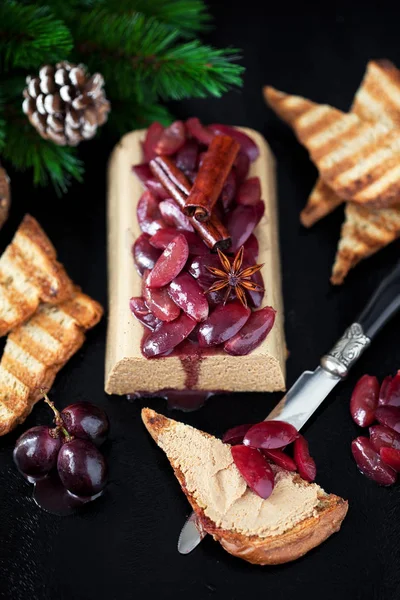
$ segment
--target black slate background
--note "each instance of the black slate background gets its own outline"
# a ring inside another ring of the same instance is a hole
[[[340,533],[296,563],[270,568],[254,567],[230,556],[209,538],[187,558],[176,552],[177,535],[190,509],[163,455],[141,425],[140,410],[144,402],[129,403],[123,398],[105,396],[103,385],[106,318],[88,336],[87,343],[58,376],[51,395],[60,408],[80,399],[92,400],[107,409],[112,425],[111,439],[105,447],[110,467],[110,481],[106,495],[74,517],[60,518],[39,511],[30,498],[30,488],[17,473],[12,463],[12,449],[19,433],[36,424],[51,422],[47,408],[39,404],[22,427],[0,440],[0,596],[12,600],[119,599],[153,597],[170,599],[233,599],[263,597],[283,599],[307,595],[308,599],[391,599],[400,598],[400,543],[399,486],[384,490],[359,475],[350,453],[350,441],[360,433],[348,414],[349,398],[356,379],[367,371],[381,378],[399,368],[399,316],[382,332],[349,377],[330,397],[305,431],[317,463],[319,484],[350,500],[350,510]],[[347,110],[361,79],[368,58],[390,58],[400,66],[399,22],[400,10],[384,3],[284,4],[248,0],[244,2],[209,2],[217,27],[206,38],[214,44],[242,47],[246,69],[244,92],[232,92],[220,100],[186,101],[172,106],[176,114],[183,118],[196,114],[205,122],[222,122],[254,127],[266,137],[277,159],[278,169],[281,253],[287,341],[291,353],[288,362],[288,386],[307,368],[313,368],[359,311],[380,280],[396,262],[400,247],[398,242],[359,266],[340,289],[331,287],[329,277],[343,214],[341,209],[308,231],[300,226],[298,216],[317,173],[291,132],[263,103],[260,87],[267,83]],[[75,281],[106,306],[107,300],[105,206],[106,161],[114,141],[105,137],[81,148],[88,167],[84,185],[75,185],[60,201],[51,190],[33,190],[29,176],[12,174],[13,202],[11,217],[0,234],[0,251],[7,245],[26,210],[36,216],[57,246],[60,258]],[[174,411],[171,416],[218,435],[232,425],[263,419],[280,395],[242,394],[214,398],[201,411],[189,414]],[[165,413],[165,402],[155,399],[148,404]]]

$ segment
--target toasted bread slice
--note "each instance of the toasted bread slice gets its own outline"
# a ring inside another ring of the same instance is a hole
[[[338,195],[347,200],[376,208],[394,206],[400,204],[400,136],[398,130],[380,122],[373,123],[361,120],[356,114],[347,114],[327,105],[321,105],[300,97],[289,95],[271,88],[266,88],[265,93],[267,100],[273,109],[291,124],[298,138],[307,148],[323,179]]]
[[[373,254],[399,237],[400,233],[400,210],[396,208],[391,208],[375,210],[348,202],[345,211],[345,217],[331,278],[331,282],[336,285],[342,284],[349,270],[363,259]]]
[[[57,262],[55,249],[35,219],[26,214],[11,243],[0,258],[0,336],[4,335],[23,322],[36,312],[40,302],[56,304],[64,301],[72,295],[73,285],[61,264]]]
[[[348,503],[339,497],[326,494],[317,484],[308,484],[297,475],[275,467],[275,488],[270,498],[264,501],[249,489],[233,462],[229,446],[211,435],[165,417],[145,407],[142,411],[142,419],[149,433],[166,454],[184,493],[187,497],[203,529],[213,536],[229,553],[252,563],[264,565],[284,563],[297,559],[322,542],[339,529],[348,509]]]
[[[390,127],[400,128],[400,71],[390,61],[382,60],[378,61],[370,61],[367,66],[366,72],[362,82],[355,96],[351,111],[362,119],[369,121],[379,121]],[[334,191],[319,178],[309,197],[307,204],[300,214],[300,220],[305,227],[310,227],[319,220],[337,208],[344,201]]]
[[[0,364],[0,435],[4,435],[25,419],[35,404],[43,395],[43,390],[49,390],[57,373],[77,350],[81,347],[85,339],[84,332],[95,325],[100,319],[103,311],[100,305],[89,297],[76,289],[72,298],[58,305],[42,304],[30,320],[16,328],[8,337]]]
[[[345,201],[339,196],[319,177],[311,192],[306,205],[300,214],[300,220],[303,226],[308,228],[332,212]]]

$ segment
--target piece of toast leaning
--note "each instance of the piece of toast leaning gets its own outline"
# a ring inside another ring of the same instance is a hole
[[[58,372],[82,345],[85,339],[84,332],[94,326],[101,318],[103,311],[99,304],[76,288],[71,298],[58,305],[42,304],[34,315],[25,323],[16,328],[8,337],[0,364],[0,435],[4,435],[24,420],[38,400],[43,397],[43,391],[49,391]]]
[[[379,121],[392,128],[400,128],[400,72],[393,63],[387,60],[373,60],[368,62],[364,77],[356,94],[350,111],[357,115],[360,119],[370,121]],[[300,220],[305,227],[310,227],[319,220],[326,216],[344,201],[320,178],[311,192],[306,205],[300,215]]]
[[[400,137],[397,129],[380,122],[372,122],[361,120],[356,114],[343,112],[328,105],[321,105],[301,97],[290,95],[267,86],[265,96],[272,109],[292,126],[299,140],[308,150],[313,161],[316,165],[323,180],[343,199],[375,208],[395,206],[399,205],[400,185]]]
[[[0,336],[4,336],[10,331],[25,321],[36,312],[40,302],[55,304],[62,302],[69,298],[73,292],[73,285],[63,267],[56,259],[56,252],[52,244],[36,220],[31,215],[26,215],[15,234],[13,239],[0,258]]]
[[[316,484],[310,484],[301,479],[298,474],[288,472],[273,466],[276,473],[274,491],[266,501],[250,490],[233,462],[229,445],[206,433],[163,416],[146,407],[142,412],[142,419],[147,429],[160,448],[164,450],[184,493],[187,497],[203,528],[231,554],[252,563],[263,565],[279,564],[297,559],[322,542],[339,529],[348,509],[348,503],[340,497],[326,493]]]

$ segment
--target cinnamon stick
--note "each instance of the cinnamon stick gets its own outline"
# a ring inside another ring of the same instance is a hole
[[[152,172],[171,195],[181,210],[185,208],[186,200],[191,191],[191,184],[185,175],[174,163],[171,159],[165,156],[160,156],[150,161],[149,165]],[[194,217],[188,217],[193,227],[197,232],[208,247],[213,250],[219,249],[224,250],[228,249],[231,244],[231,239],[228,231],[218,218],[213,213],[207,222],[200,222]]]
[[[239,143],[231,137],[224,135],[218,135],[213,138],[207,151],[197,175],[190,193],[185,203],[184,212],[187,216],[193,216],[200,221],[207,221],[211,217],[213,208],[220,194],[238,153],[240,149]]]

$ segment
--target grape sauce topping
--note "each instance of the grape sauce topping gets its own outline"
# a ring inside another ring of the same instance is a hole
[[[184,369],[194,371],[187,379],[192,390],[196,389],[199,362],[211,352],[222,351],[237,356],[248,354],[263,342],[274,324],[275,310],[270,307],[260,309],[264,295],[264,283],[257,260],[258,242],[254,230],[265,212],[258,177],[247,178],[250,163],[258,157],[259,151],[254,142],[244,133],[223,125],[203,126],[196,117],[184,122],[178,121],[166,128],[155,122],[149,127],[143,145],[144,162],[131,168],[145,188],[137,207],[137,219],[142,232],[132,248],[134,262],[143,282],[142,297],[130,298],[130,311],[143,325],[142,353],[147,358],[157,358],[173,354],[180,357]]]
[[[37,426],[28,430],[20,436],[16,443],[13,454],[14,461],[18,469],[27,480],[34,485],[33,497],[37,505],[49,512],[60,515],[67,515],[73,513],[75,509],[93,500],[102,494],[107,481],[107,465],[104,457],[98,448],[106,440],[109,430],[109,422],[106,414],[100,407],[88,402],[78,402],[68,406],[60,413],[45,394],[45,401],[54,412],[55,427]]]
[[[380,485],[387,486],[394,484],[400,471],[400,371],[394,376],[387,376],[380,385],[376,377],[365,374],[357,383],[352,394],[350,404],[350,413],[355,423],[361,427],[369,426],[369,438],[365,436],[359,436],[352,443],[352,453],[358,468],[366,476]]]
[[[303,479],[309,482],[314,482],[316,475],[316,465],[309,452],[307,441],[293,426],[286,422],[277,420],[271,420],[253,424],[243,424],[228,430],[223,436],[222,441],[231,445],[232,457],[236,466],[250,488],[263,499],[267,499],[271,494],[274,488],[275,478],[271,463],[282,469],[291,472],[298,472]],[[288,448],[292,447],[292,457],[288,453]]]

